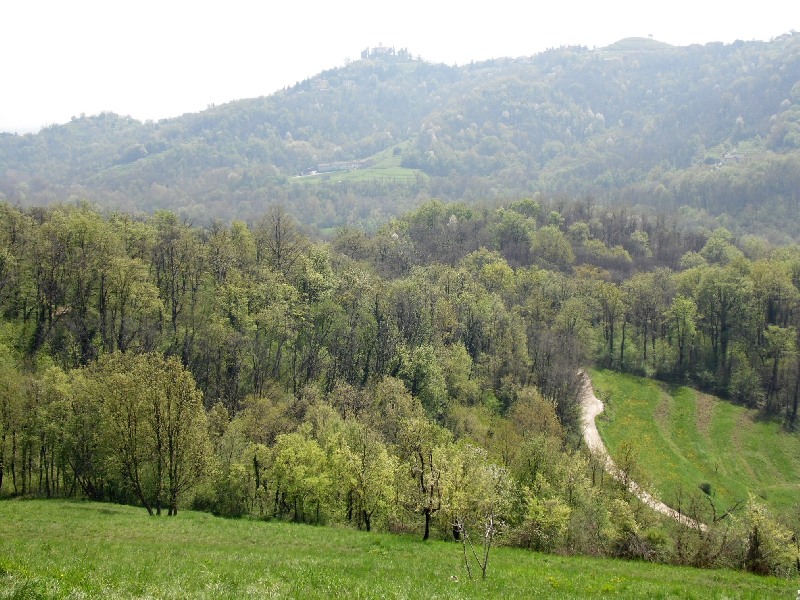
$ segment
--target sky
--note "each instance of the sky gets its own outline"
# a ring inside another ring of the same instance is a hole
[[[527,56],[555,47],[570,45],[601,47],[626,37],[648,37],[675,45],[742,40],[767,40],[800,28],[800,3],[795,0],[761,0],[757,2],[678,0],[657,3],[638,0],[575,0],[471,2],[446,0],[406,0],[384,3],[361,0],[278,0],[213,2],[174,0],[5,0],[0,7],[0,74],[0,131],[28,132],[78,116],[108,111],[142,120],[169,118],[238,99],[263,96],[360,57],[361,50],[381,44],[403,49],[432,63],[461,64],[493,58]]]

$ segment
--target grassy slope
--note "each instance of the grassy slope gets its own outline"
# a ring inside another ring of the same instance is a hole
[[[800,509],[800,436],[783,432],[778,423],[756,421],[756,412],[683,387],[670,387],[651,380],[601,370],[590,372],[597,395],[606,405],[606,412],[598,418],[598,427],[612,457],[618,456],[624,442],[632,445],[639,467],[649,478],[648,486],[668,504],[674,503],[680,493],[694,493],[702,483],[710,483],[719,507],[726,507],[738,500],[746,499],[749,490],[759,496],[766,504],[779,512],[797,514]]]
[[[106,598],[154,597],[159,598],[242,598],[289,597],[316,598],[449,598],[482,597],[528,598],[539,597],[578,598],[609,596],[624,598],[793,598],[795,583],[725,571],[709,571],[600,559],[547,556],[522,550],[502,548],[492,552],[488,580],[467,580],[457,543],[423,542],[408,537],[358,532],[346,529],[219,519],[207,514],[184,512],[176,518],[149,518],[142,509],[85,502],[47,501],[4,501],[0,503],[0,598],[54,598],[77,597]]]
[[[418,177],[426,177],[421,170],[401,167],[402,157],[399,155],[394,155],[394,146],[370,156],[372,163],[369,167],[352,171],[338,171],[330,173],[324,173],[302,178],[310,183],[332,180],[339,181],[356,182],[372,180],[385,180],[397,183],[414,183]],[[397,146],[403,149],[409,144],[405,142]]]

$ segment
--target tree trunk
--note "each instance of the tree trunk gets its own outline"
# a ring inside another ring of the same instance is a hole
[[[16,495],[18,490],[17,486],[16,467],[17,448],[16,441],[16,433],[15,429],[12,433],[12,444],[11,467],[11,471],[12,481],[14,493]]]
[[[142,504],[146,509],[150,517],[154,515],[153,507],[145,495],[139,478],[138,467],[137,465],[125,464],[124,467],[132,484],[136,495],[142,503]]]
[[[429,539],[430,525],[431,514],[430,509],[426,508],[423,511],[425,519],[425,525],[424,530],[423,541],[427,541]]]
[[[168,516],[176,516],[178,513],[178,497],[177,493],[173,493],[175,494],[171,494],[169,507],[168,512]]]
[[[260,467],[258,459],[256,454],[254,452],[253,461],[254,474],[255,488],[257,491],[260,486]]]
[[[613,368],[614,344],[614,321],[612,317],[609,327],[609,368]]]
[[[4,463],[4,457],[5,443],[7,435],[7,431],[5,429],[0,440],[0,492],[2,492],[2,488],[5,464]]]
[[[647,360],[647,351],[648,333],[648,329],[646,325],[643,328],[643,361],[646,366]]]

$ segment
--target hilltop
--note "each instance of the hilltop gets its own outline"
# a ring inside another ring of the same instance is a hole
[[[176,118],[144,123],[111,113],[76,117],[68,124],[48,127],[34,135],[0,135],[0,192],[11,204],[36,205],[82,199],[117,210],[150,212],[166,208],[194,221],[254,219],[270,204],[281,204],[308,224],[324,228],[350,223],[371,227],[432,197],[448,200],[497,201],[539,194],[549,198],[591,196],[608,203],[646,204],[662,211],[688,206],[721,218],[726,226],[785,241],[797,235],[786,222],[797,208],[800,168],[800,35],[786,35],[769,42],[737,42],[675,47],[645,38],[627,38],[605,48],[565,47],[526,57],[498,59],[458,66],[427,63],[404,50],[375,49],[343,67],[332,69],[270,96],[232,102]]]

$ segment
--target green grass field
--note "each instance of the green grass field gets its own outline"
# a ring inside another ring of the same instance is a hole
[[[149,518],[143,509],[87,502],[7,500],[0,502],[0,598],[507,598],[746,598],[795,600],[797,583],[727,571],[709,571],[614,560],[549,556],[512,548],[499,548],[491,554],[488,580],[468,580],[461,559],[460,546],[452,542],[424,542],[405,536],[359,532],[347,529],[216,518],[205,513],[183,512],[176,518]]]
[[[340,171],[320,174],[304,177],[304,180],[314,183],[331,180],[338,181],[354,182],[367,181],[376,179],[389,181],[400,184],[408,184],[416,182],[418,177],[428,178],[421,170],[401,167],[402,158],[401,154],[394,154],[394,147],[390,147],[370,157],[373,163],[367,168],[350,171]],[[407,143],[397,146],[402,149]]]
[[[800,435],[785,433],[779,423],[757,420],[757,412],[684,387],[672,387],[650,380],[603,370],[595,370],[590,373],[597,396],[605,403],[605,411],[597,420],[598,429],[612,457],[619,457],[623,444],[630,443],[640,471],[647,474],[647,487],[666,503],[673,505],[680,494],[696,494],[701,484],[710,484],[717,508],[726,508],[739,500],[746,500],[749,491],[760,497],[764,504],[782,515],[800,515]]]

